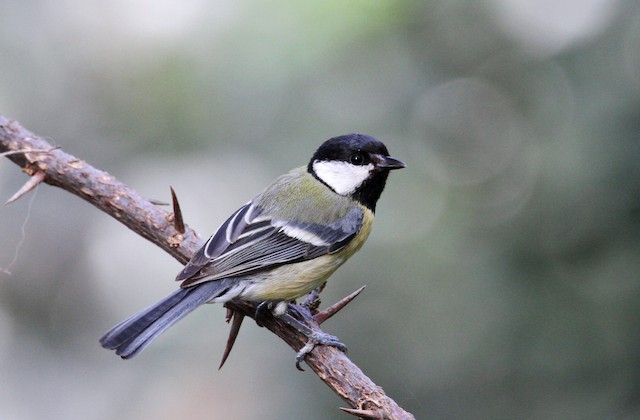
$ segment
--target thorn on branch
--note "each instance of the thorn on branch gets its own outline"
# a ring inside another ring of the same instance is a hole
[[[6,206],[16,201],[23,196],[35,188],[44,181],[45,177],[45,173],[41,171],[37,171],[12,197],[7,200],[4,204]]]
[[[185,234],[185,227],[182,214],[176,194],[173,188],[170,185],[170,189],[172,198],[174,218],[174,226],[177,232],[181,234]]]
[[[353,409],[340,407],[340,410],[357,417],[367,420],[383,420],[386,418],[383,412],[379,410],[371,410]]]
[[[222,368],[228,357],[232,349],[235,342],[244,318],[245,316],[243,313],[227,308],[226,319],[227,323],[232,320],[231,328],[223,356],[221,362],[219,366],[219,370]]]
[[[348,304],[352,301],[365,289],[366,285],[364,285],[358,289],[338,302],[324,310],[313,315],[313,317],[317,324],[320,325],[328,319],[334,315],[342,309]]]

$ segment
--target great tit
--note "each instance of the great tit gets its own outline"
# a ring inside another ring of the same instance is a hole
[[[224,302],[234,299],[266,303],[276,317],[285,314],[288,303],[310,292],[323,284],[334,271],[361,248],[371,231],[376,204],[383,190],[390,170],[405,168],[404,163],[390,156],[385,145],[373,137],[360,134],[349,134],[328,139],[315,152],[307,166],[299,167],[279,177],[261,193],[230,216],[206,242],[176,277],[181,283],[179,290],[114,327],[100,339],[101,345],[125,359],[135,356],[169,327],[202,304]],[[331,339],[320,344],[333,344]]]

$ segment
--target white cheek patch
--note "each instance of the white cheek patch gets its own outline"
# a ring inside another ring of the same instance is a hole
[[[373,164],[357,166],[343,161],[322,161],[316,160],[313,164],[313,169],[318,178],[319,178],[336,192],[341,195],[347,195],[353,193],[366,180],[370,177],[370,173],[374,168]]]

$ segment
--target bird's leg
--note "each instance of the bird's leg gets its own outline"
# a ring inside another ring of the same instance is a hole
[[[271,310],[272,302],[268,301],[264,301],[257,305],[254,318],[257,325],[263,327],[267,318],[272,315]]]
[[[306,305],[301,305],[289,304],[284,301],[277,302],[269,301],[263,301],[256,307],[255,318],[256,323],[262,327],[269,316],[274,316],[280,319],[307,337],[307,344],[296,354],[296,366],[299,370],[303,371],[300,364],[311,351],[318,345],[324,345],[336,347],[342,351],[346,351],[347,347],[335,336],[322,332],[311,313],[313,309]]]
[[[303,371],[300,364],[316,345],[325,345],[335,347],[346,353],[347,348],[337,337],[323,332],[318,327],[314,320],[308,307],[295,305],[289,305],[288,310],[278,317],[307,337],[307,342],[303,348],[296,354],[296,365],[297,369]]]
[[[318,311],[318,309],[321,303],[320,294],[326,285],[326,281],[318,287],[312,290],[307,296],[302,304],[302,306],[309,308],[311,314],[315,315]]]

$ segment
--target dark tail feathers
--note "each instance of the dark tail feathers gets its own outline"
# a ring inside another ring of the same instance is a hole
[[[197,307],[211,299],[224,294],[230,285],[228,279],[210,281],[194,287],[185,289],[180,289],[159,302],[145,309],[115,326],[99,340],[101,345],[105,348],[113,350],[124,359],[132,358],[140,352],[158,336]]]

